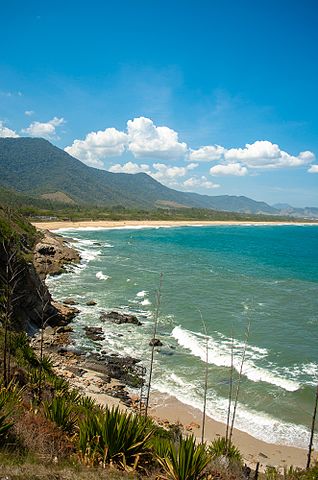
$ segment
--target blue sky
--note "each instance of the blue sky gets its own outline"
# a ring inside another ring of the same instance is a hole
[[[318,53],[318,5],[316,1],[271,0],[247,1],[214,0],[108,1],[19,1],[1,2],[0,31],[0,136],[43,136],[89,165],[114,171],[131,173],[145,171],[163,183],[174,188],[213,195],[229,194],[244,195],[271,203],[286,202],[296,206],[318,206]]]

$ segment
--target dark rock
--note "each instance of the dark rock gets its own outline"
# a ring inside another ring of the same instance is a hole
[[[72,298],[67,298],[63,300],[63,304],[68,305],[75,305],[78,303]]]
[[[103,321],[111,321],[112,323],[119,324],[132,324],[140,326],[142,324],[135,315],[125,314],[120,313],[115,311],[110,311],[112,312],[102,312],[100,316],[100,320]]]
[[[87,337],[92,340],[94,341],[98,341],[106,339],[105,338],[103,331],[104,330],[100,327],[96,327],[92,326],[93,327],[87,326],[85,326],[84,329]]]
[[[159,339],[155,338],[154,338],[149,342],[149,346],[152,346],[159,347],[163,346],[163,344]]]
[[[93,300],[90,300],[86,302],[86,305],[89,306],[94,306],[98,303],[97,302]]]

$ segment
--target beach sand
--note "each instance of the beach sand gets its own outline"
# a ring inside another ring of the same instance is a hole
[[[244,432],[234,429],[233,442],[240,450],[246,462],[251,468],[255,468],[257,462],[260,462],[260,469],[264,471],[268,465],[283,468],[291,465],[302,468],[306,465],[307,451],[303,449],[282,445],[270,444],[255,438]],[[201,429],[202,415],[201,411],[182,403],[174,397],[152,391],[149,414],[161,424],[181,423],[186,431],[194,434],[199,440],[201,437]],[[36,228],[54,230],[68,228],[114,228],[144,226],[150,227],[216,225],[252,225],[256,224],[269,225],[285,225],[285,223],[267,222],[247,222],[177,221],[166,222],[160,221],[82,221],[78,222],[62,221],[32,223]],[[98,374],[89,371],[89,386],[83,385],[86,394],[93,397],[99,403],[105,405],[119,405],[123,408],[127,409],[119,400],[101,392],[95,387]],[[208,443],[216,438],[225,434],[225,425],[208,417],[206,418],[205,439]],[[77,387],[82,383],[82,379],[76,378]],[[302,222],[292,224],[304,225]]]
[[[237,429],[233,430],[233,442],[239,449],[247,465],[254,469],[259,461],[260,471],[265,471],[267,466],[274,466],[281,469],[291,466],[304,468],[306,464],[307,456],[306,450],[284,445],[270,444],[255,438],[248,434]],[[174,424],[179,424],[185,433],[193,434],[200,442],[201,437],[202,411],[187,405],[181,402],[176,398],[153,390],[150,396],[150,407],[148,413],[157,423],[165,427]],[[86,372],[82,377],[74,376],[71,380],[67,374],[67,366],[66,369],[58,369],[56,373],[66,377],[73,387],[80,388],[82,392],[96,400],[99,404],[109,406],[107,407],[118,406],[125,411],[130,409],[118,399],[100,391],[100,387],[102,375],[94,370],[85,368]],[[205,437],[207,444],[220,436],[224,436],[226,427],[223,423],[218,422],[206,416]],[[121,383],[118,380],[113,379],[110,385],[116,385]]]
[[[57,221],[31,222],[35,227],[39,229],[55,230],[59,229],[88,228],[116,228],[139,227],[165,227],[188,226],[216,226],[229,225],[227,226],[236,225],[268,225],[272,226],[279,225],[318,225],[318,222],[271,222],[227,221],[178,221],[144,220],[140,221],[130,220],[113,221],[99,220],[97,221],[78,221],[74,222],[70,221]]]

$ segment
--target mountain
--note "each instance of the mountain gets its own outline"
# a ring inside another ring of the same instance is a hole
[[[286,215],[295,217],[313,219],[317,219],[318,217],[318,208],[316,207],[307,207],[301,208],[293,207],[288,204],[283,203],[279,203],[272,206],[279,211],[281,215]]]
[[[93,168],[86,165],[44,139],[38,138],[0,138],[0,185],[7,189],[12,189],[28,196],[57,202],[82,205],[87,204],[110,207],[120,205],[131,208],[152,209],[158,207],[192,207],[237,212],[279,214],[278,210],[263,202],[258,202],[243,196],[211,196],[177,191],[163,185],[145,173],[132,174],[114,173]]]

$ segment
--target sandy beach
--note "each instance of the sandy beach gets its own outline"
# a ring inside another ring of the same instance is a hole
[[[219,226],[226,225],[224,226],[247,225],[267,225],[271,226],[284,225],[318,225],[318,222],[268,222],[218,221],[159,221],[144,220],[140,221],[130,220],[112,221],[100,220],[92,221],[78,221],[74,222],[70,221],[54,221],[32,222],[33,226],[39,229],[58,230],[56,229],[91,228],[110,228],[145,227],[166,227],[189,226]]]
[[[234,430],[233,441],[242,453],[246,462],[251,468],[255,468],[256,463],[260,461],[260,467],[263,471],[269,465],[282,468],[287,466],[304,467],[306,463],[307,452],[303,449],[282,445],[270,444],[255,438],[239,430]],[[200,427],[202,420],[202,411],[182,403],[175,398],[158,392],[152,392],[150,414],[162,425],[180,422],[185,432],[193,433],[197,438],[201,437]],[[248,222],[187,222],[138,221],[92,221],[72,222],[67,221],[63,222],[46,222],[32,223],[36,228],[54,230],[62,228],[107,228],[136,227],[140,226],[157,227],[201,225],[237,225],[252,224]],[[85,374],[79,377],[68,369],[67,363],[62,357],[58,373],[68,379],[70,383],[79,388],[87,395],[95,398],[99,403],[110,405],[119,404],[124,408],[128,408],[120,400],[109,395],[100,388],[102,382],[99,373],[87,370]],[[208,442],[225,434],[225,425],[216,421],[211,418],[207,418],[205,436]],[[261,222],[262,225],[278,225],[274,222],[268,223]],[[278,224],[285,225],[285,223]]]

